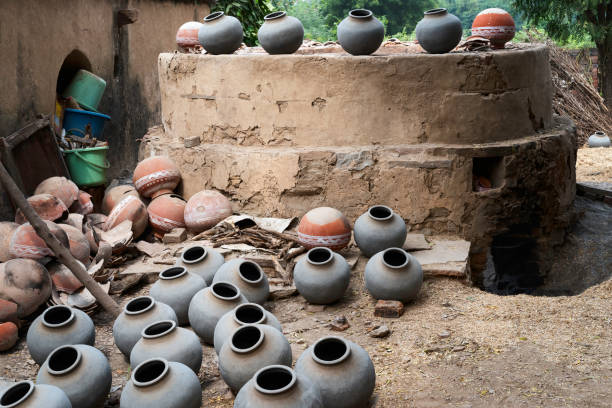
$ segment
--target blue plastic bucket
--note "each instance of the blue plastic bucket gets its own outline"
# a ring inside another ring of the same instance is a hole
[[[82,137],[87,133],[86,130],[88,124],[91,128],[91,134],[95,139],[100,139],[102,135],[104,126],[106,121],[111,119],[110,116],[99,113],[89,111],[66,108],[64,115],[63,127],[66,131],[67,134],[71,134]]]

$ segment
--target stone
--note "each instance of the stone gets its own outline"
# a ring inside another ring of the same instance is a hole
[[[330,324],[330,329],[334,331],[343,331],[347,330],[350,326],[345,316],[336,316],[332,322]]]
[[[307,304],[304,308],[305,311],[312,313],[321,312],[325,310],[326,306],[327,305],[321,305]]]
[[[374,315],[378,317],[394,318],[398,318],[402,315],[404,311],[404,307],[403,303],[399,301],[389,300],[378,300],[376,304],[375,309]]]
[[[189,148],[197,146],[201,144],[201,140],[199,136],[195,136],[193,137],[189,137],[185,138],[184,142],[184,146],[185,148]]]
[[[444,330],[439,333],[438,334],[439,337],[443,339],[446,338],[450,337],[451,333],[447,330]]]
[[[171,231],[172,232],[166,233],[163,237],[163,243],[165,244],[176,243],[180,243],[186,240],[187,238],[187,232],[185,228],[176,228]]]
[[[272,284],[274,285],[270,285],[270,293],[269,300],[277,300],[286,298],[291,297],[297,295],[297,290],[295,286],[286,286],[276,285]]]
[[[467,275],[469,260],[470,242],[463,240],[433,240],[431,249],[411,252],[411,254],[418,260],[422,267],[425,276],[441,276],[464,277]]]
[[[424,234],[416,233],[408,233],[404,242],[403,249],[407,251],[414,251],[431,249],[432,244],[426,240]]]
[[[378,326],[369,333],[369,336],[375,338],[383,338],[387,337],[391,334],[391,330],[385,325],[380,325],[382,326]]]

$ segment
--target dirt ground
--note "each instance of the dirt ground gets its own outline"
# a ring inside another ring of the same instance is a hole
[[[592,148],[584,147],[578,150],[576,168],[576,177],[578,182],[592,181],[595,182],[612,182],[612,148]]]

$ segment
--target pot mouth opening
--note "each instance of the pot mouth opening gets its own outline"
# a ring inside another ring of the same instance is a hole
[[[202,246],[194,246],[184,251],[182,255],[182,261],[187,264],[191,264],[200,262],[207,257],[207,249]]]
[[[606,134],[602,131],[595,131],[594,134],[598,136],[603,136]]]
[[[330,248],[324,247],[317,247],[308,251],[306,259],[310,263],[314,265],[321,265],[329,263],[333,258],[333,253]]]
[[[42,321],[45,326],[53,328],[65,326],[71,323],[75,319],[75,315],[73,310],[69,307],[61,305],[57,305],[49,308],[44,312],[42,317]]]
[[[53,375],[60,375],[68,373],[74,369],[80,362],[81,358],[81,352],[73,346],[67,345],[69,346],[61,346],[55,349],[48,357],[48,372]]]
[[[410,261],[409,255],[402,249],[398,248],[389,248],[383,252],[382,256],[382,260],[384,264],[388,267],[396,269],[401,268],[406,266]]]
[[[424,15],[439,15],[448,13],[446,8],[434,8],[436,9],[431,9],[424,12]]]
[[[372,206],[368,211],[368,214],[372,219],[380,221],[391,219],[393,215],[393,211],[390,207],[382,205]]]
[[[160,358],[153,358],[143,362],[137,366],[132,375],[132,381],[135,386],[144,387],[152,385],[158,382],[165,377],[169,369],[169,365],[166,359]]]
[[[262,306],[258,304],[250,303],[246,303],[236,307],[234,313],[234,318],[236,322],[242,325],[253,324],[260,324],[264,322],[266,318],[265,312]]]
[[[26,400],[33,392],[35,388],[32,381],[26,380],[17,383],[5,390],[5,392],[1,394],[0,401],[0,407],[5,408],[9,408],[16,407]]]
[[[267,21],[281,18],[287,15],[285,11],[278,11],[269,14],[264,17],[264,20]]]
[[[152,339],[162,337],[170,333],[175,329],[177,325],[175,321],[171,320],[163,320],[151,324],[144,328],[141,334],[143,338]]]
[[[155,301],[152,297],[148,296],[141,296],[136,298],[129,301],[125,306],[124,310],[126,314],[130,315],[134,315],[141,314],[151,309],[155,306]]]
[[[160,272],[159,277],[160,279],[167,280],[176,279],[186,274],[187,274],[187,272],[186,268],[182,267],[172,267]]]
[[[354,9],[349,12],[349,16],[354,18],[363,19],[372,17],[373,14],[372,11],[365,9]]]
[[[239,274],[243,280],[249,283],[253,284],[260,283],[263,279],[263,272],[258,264],[252,261],[245,261],[239,265]]]
[[[225,13],[221,11],[217,11],[217,12],[212,13],[205,17],[203,21],[208,22],[221,18],[224,14]]]
[[[294,371],[288,367],[280,365],[271,365],[273,366],[268,366],[261,369],[255,374],[255,379],[254,384],[257,391],[266,394],[280,394],[292,388],[295,384],[297,380],[297,377]]]
[[[264,339],[264,332],[259,327],[252,325],[247,325],[236,329],[232,335],[230,346],[234,352],[242,354],[248,353],[258,348],[262,343]]]
[[[211,287],[212,294],[218,298],[224,300],[237,300],[240,296],[240,290],[233,284],[229,282],[215,282]]]
[[[329,337],[325,337],[317,341],[312,348],[312,356],[315,361],[320,364],[329,365],[337,364],[345,360],[349,357],[351,350],[350,346],[342,337],[330,336]]]

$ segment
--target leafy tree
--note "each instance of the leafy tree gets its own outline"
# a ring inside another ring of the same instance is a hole
[[[226,14],[238,18],[242,23],[244,31],[244,41],[247,45],[252,46],[256,45],[257,41],[257,32],[263,23],[264,16],[270,13],[270,3],[266,0],[218,0],[213,11],[222,11]]]
[[[488,8],[501,8],[507,11],[512,15],[518,30],[520,30],[523,24],[521,13],[514,7],[511,0],[443,0],[439,2],[441,8],[442,7],[447,8],[449,12],[455,15],[461,20],[464,30],[470,30],[473,22],[478,13]]]
[[[272,0],[271,3],[275,9],[285,11],[290,15],[299,19],[304,26],[305,34],[305,38],[323,42],[331,40],[335,40],[335,35],[326,24],[322,11],[322,0]]]
[[[542,24],[548,33],[555,39],[565,41],[573,35],[578,36],[590,35],[597,47],[599,55],[600,79],[601,88],[607,106],[612,109],[612,0],[513,0],[516,7],[525,13],[527,18],[537,25]]]

